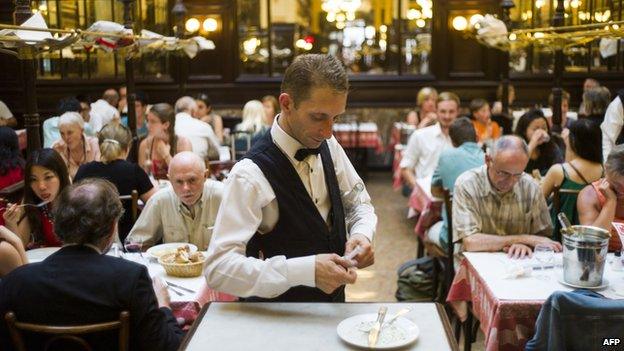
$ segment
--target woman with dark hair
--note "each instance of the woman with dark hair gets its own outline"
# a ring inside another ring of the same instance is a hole
[[[31,153],[26,163],[25,170],[25,186],[22,204],[7,204],[6,208],[0,209],[3,224],[20,237],[25,246],[30,244],[29,248],[40,246],[62,246],[62,240],[54,233],[52,211],[55,204],[55,200],[63,189],[69,185],[70,181],[66,165],[62,157],[54,149],[44,148]]]
[[[195,113],[195,118],[199,119],[204,122],[209,124],[213,129],[220,143],[223,143],[223,122],[222,117],[212,112],[212,104],[211,100],[208,95],[204,93],[199,93],[195,98],[198,107]]]
[[[175,115],[173,107],[166,103],[160,103],[152,106],[147,116],[148,136],[140,143],[139,150],[139,164],[147,173],[152,175],[157,179],[166,179],[169,162],[176,153],[183,151],[192,151],[192,146],[188,138],[175,135]]]
[[[552,165],[563,162],[563,153],[551,136],[548,122],[541,110],[534,109],[527,112],[520,117],[515,130],[515,134],[524,139],[528,143],[529,161],[524,171],[531,174],[535,168],[543,176]]]
[[[587,119],[579,119],[570,123],[569,129],[563,129],[562,137],[566,146],[566,162],[552,166],[547,173],[541,184],[542,192],[547,199],[557,187],[563,190],[581,190],[588,185],[604,176],[604,169],[602,165],[602,134],[598,125]],[[577,194],[562,193],[559,198],[561,205],[559,211],[564,212],[573,224],[579,224],[579,218],[576,206],[577,200]],[[560,242],[560,224],[556,217],[557,213],[552,208],[551,215],[554,227],[553,239]]]
[[[1,189],[14,184],[24,179],[24,162],[20,155],[18,137],[16,133],[12,128],[6,127],[0,127],[0,189]]]

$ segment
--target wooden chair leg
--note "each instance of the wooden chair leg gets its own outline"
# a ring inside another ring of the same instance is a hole
[[[417,234],[417,243],[418,243],[417,247],[417,251],[416,258],[420,258],[423,257],[424,253],[424,244],[422,239]]]
[[[472,334],[473,316],[471,312],[469,311],[466,321],[463,324],[464,346],[463,350],[466,351],[471,351],[472,341]]]
[[[433,277],[433,288],[434,290],[432,296],[432,301],[438,301],[439,297],[440,285],[440,281],[439,277],[440,273],[440,266],[439,261],[438,259],[434,257],[433,260],[433,271],[432,269]]]

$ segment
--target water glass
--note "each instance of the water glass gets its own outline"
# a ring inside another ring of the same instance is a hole
[[[538,277],[547,281],[549,278],[544,272],[546,264],[551,265],[554,260],[554,250],[551,245],[543,244],[539,244],[534,247],[534,256],[536,260],[540,263],[540,267],[543,272]]]

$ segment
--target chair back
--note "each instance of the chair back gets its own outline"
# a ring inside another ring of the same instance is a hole
[[[572,195],[577,198],[581,190],[567,189],[562,189],[558,186],[554,188],[553,193],[552,204],[554,212],[554,213],[558,214],[560,212],[561,206],[561,195],[566,194]],[[572,220],[571,217],[570,220]]]
[[[60,346],[62,350],[70,344],[76,349],[89,351],[93,349],[83,337],[87,334],[109,331],[119,330],[119,351],[127,351],[129,348],[129,338],[130,328],[128,311],[121,311],[119,320],[108,322],[93,324],[69,326],[47,325],[18,322],[14,312],[10,311],[5,314],[5,318],[12,341],[17,351],[27,351],[22,336],[22,332],[27,332],[39,334],[43,334],[48,336],[43,347],[44,351],[52,350]]]
[[[18,203],[22,200],[24,188],[24,182],[23,180],[16,183],[1,189],[0,190],[0,198],[12,203]]]
[[[251,148],[251,144],[252,134],[248,132],[239,131],[232,133],[232,141],[231,145],[232,151],[232,159],[235,161],[240,160]]]
[[[453,231],[453,227],[452,204],[453,200],[451,191],[445,187],[443,190],[443,198],[447,219],[447,228],[448,242],[446,255],[447,261],[447,273],[445,276],[445,286],[449,289],[455,274],[454,267],[454,252]]]
[[[130,195],[120,195],[119,197],[120,201],[124,202],[125,201],[131,201],[131,214],[133,223],[137,221],[138,215],[138,203],[139,195],[137,189],[133,190],[132,191]]]

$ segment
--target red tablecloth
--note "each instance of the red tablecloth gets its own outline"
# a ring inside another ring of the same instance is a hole
[[[334,131],[334,135],[343,148],[367,148],[379,150],[382,148],[382,143],[379,136],[377,132],[359,131],[361,132],[351,131]]]
[[[450,289],[447,300],[455,311],[459,318],[463,321],[467,318],[468,310],[468,302],[472,302],[472,313],[480,322],[480,327],[485,335],[485,350],[490,351],[502,350],[507,351],[524,350],[524,346],[533,335],[537,318],[544,301],[523,301],[501,300],[497,299],[487,285],[467,259],[463,259]]]
[[[193,301],[181,301],[171,302],[171,309],[179,324],[183,326],[183,329],[188,329],[197,317],[202,307],[209,302],[230,302],[239,300],[234,296],[216,291],[204,284],[203,288],[200,291],[195,297]]]
[[[442,201],[433,198],[417,183],[412,191],[408,201],[408,205],[418,215],[418,219],[414,229],[414,232],[422,239],[424,239],[426,232],[432,225],[441,220]]]

